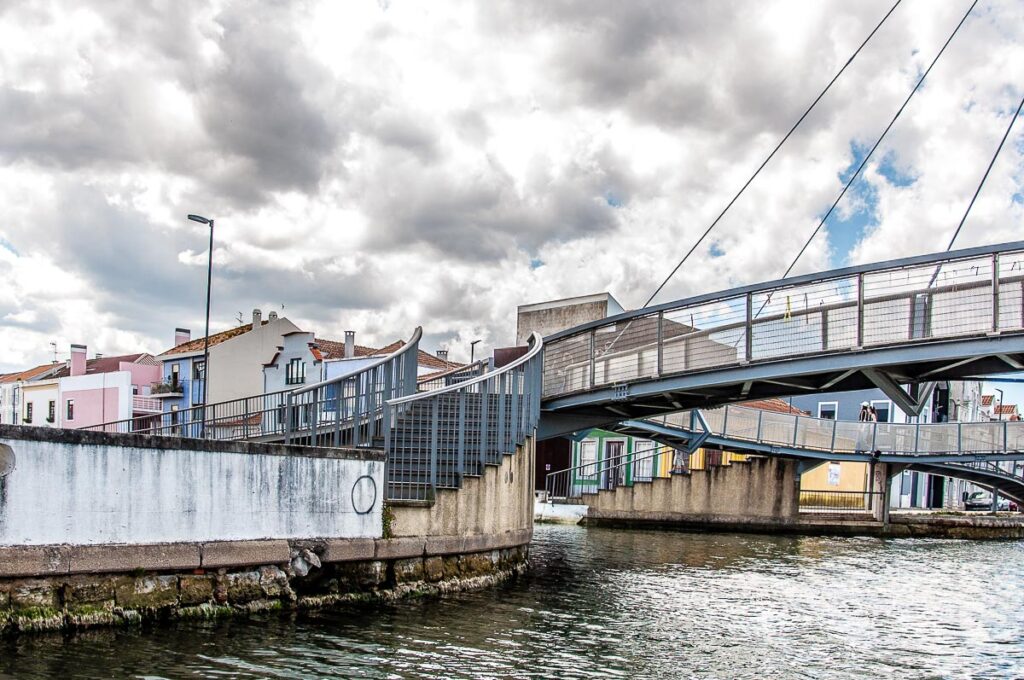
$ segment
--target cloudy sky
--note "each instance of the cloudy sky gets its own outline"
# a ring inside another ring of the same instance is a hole
[[[202,330],[207,248],[205,227],[185,220],[190,211],[216,218],[213,328],[224,329],[256,307],[276,311],[326,338],[354,329],[361,344],[386,343],[424,325],[428,349],[446,345],[460,359],[476,337],[489,347],[513,341],[516,304],[609,290],[628,308],[640,305],[890,6],[893,0],[696,2],[490,0],[486,3],[367,0],[304,2],[25,0],[0,5],[0,371],[45,361],[74,341],[106,353],[167,350],[177,325]],[[1017,0],[982,0],[836,217],[803,257],[798,272],[944,249],[1024,90],[1024,4]],[[967,0],[903,0],[885,26],[658,300],[778,277],[969,5]],[[992,243],[1023,238],[1024,125],[1016,127],[957,245]]]

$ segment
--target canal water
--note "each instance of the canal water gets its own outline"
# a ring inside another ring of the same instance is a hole
[[[355,606],[325,612],[248,620],[158,626],[139,630],[97,631],[68,636],[31,636],[0,642],[0,677],[23,678],[285,678],[356,677],[503,678],[508,677],[753,678],[776,677],[1024,678],[1024,542],[974,542],[949,540],[795,537],[631,531],[538,526],[529,575],[503,587],[467,594]]]

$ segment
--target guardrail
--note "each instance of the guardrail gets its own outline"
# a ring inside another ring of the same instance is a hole
[[[831,453],[870,453],[875,452],[906,455],[962,454],[966,455],[1024,452],[1024,421],[924,423],[887,423],[832,420],[730,405],[720,408],[700,411],[712,435],[774,446]],[[646,419],[651,422],[690,431],[694,430],[689,410]]]
[[[548,337],[546,341],[543,397],[549,398],[632,381],[804,356],[839,353],[871,348],[1024,330],[1024,241],[916,257],[769,282],[662,304],[592,322]]]
[[[485,373],[489,362],[485,360],[480,360],[471,364],[450,369],[446,371],[437,372],[419,377],[417,389],[421,392],[431,391],[469,380]]]
[[[631,486],[636,482],[649,482],[654,479],[669,476],[661,473],[661,456],[673,456],[672,472],[688,472],[688,455],[680,451],[665,452],[665,445],[655,444],[626,453],[580,464],[566,469],[550,473],[545,478],[546,497],[549,503],[567,503],[581,501],[584,494],[595,494],[602,490],[613,490],[621,486]]]
[[[820,511],[863,512],[870,513],[877,502],[884,498],[884,492],[870,491],[813,490],[812,490],[801,489],[799,493],[799,511]]]
[[[465,476],[483,475],[485,465],[497,465],[535,432],[539,415],[543,352],[543,339],[535,332],[531,337],[529,350],[524,356],[497,370],[431,391],[389,400],[385,412],[384,444],[387,455],[387,500],[434,500],[437,488],[460,488]]]
[[[417,328],[409,342],[397,350],[354,373],[293,390],[286,390],[97,425],[83,429],[98,431],[226,440],[283,440],[287,443],[303,443],[332,446],[370,446],[381,441],[384,404],[390,399],[415,393],[418,351],[422,328]]]

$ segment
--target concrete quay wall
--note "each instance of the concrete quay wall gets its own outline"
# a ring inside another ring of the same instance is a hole
[[[458,591],[486,586],[513,577],[525,570],[530,532],[509,532],[499,536],[467,538],[457,543],[443,538],[275,540],[220,542],[189,544],[0,547],[0,635],[130,624],[146,621],[246,615],[258,612],[312,608],[350,601]]]
[[[680,521],[687,518],[704,522],[708,518],[719,518],[742,523],[761,522],[766,519],[781,522],[794,521],[799,514],[799,478],[796,461],[772,457],[764,457],[735,462],[728,466],[718,466],[685,474],[675,474],[667,478],[657,478],[648,483],[639,482],[631,486],[604,491],[583,498],[589,507],[587,519],[616,517],[664,521],[670,517]]]

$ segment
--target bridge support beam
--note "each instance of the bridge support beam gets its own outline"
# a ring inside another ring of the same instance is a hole
[[[936,386],[935,382],[921,383],[918,388],[916,397],[909,394],[889,375],[873,368],[867,368],[862,371],[865,376],[888,397],[908,416],[918,416],[930,398]]]
[[[890,519],[890,514],[892,479],[903,472],[909,466],[905,464],[887,463],[878,463],[872,462],[869,469],[870,478],[871,504],[872,515],[875,520],[887,525]]]

